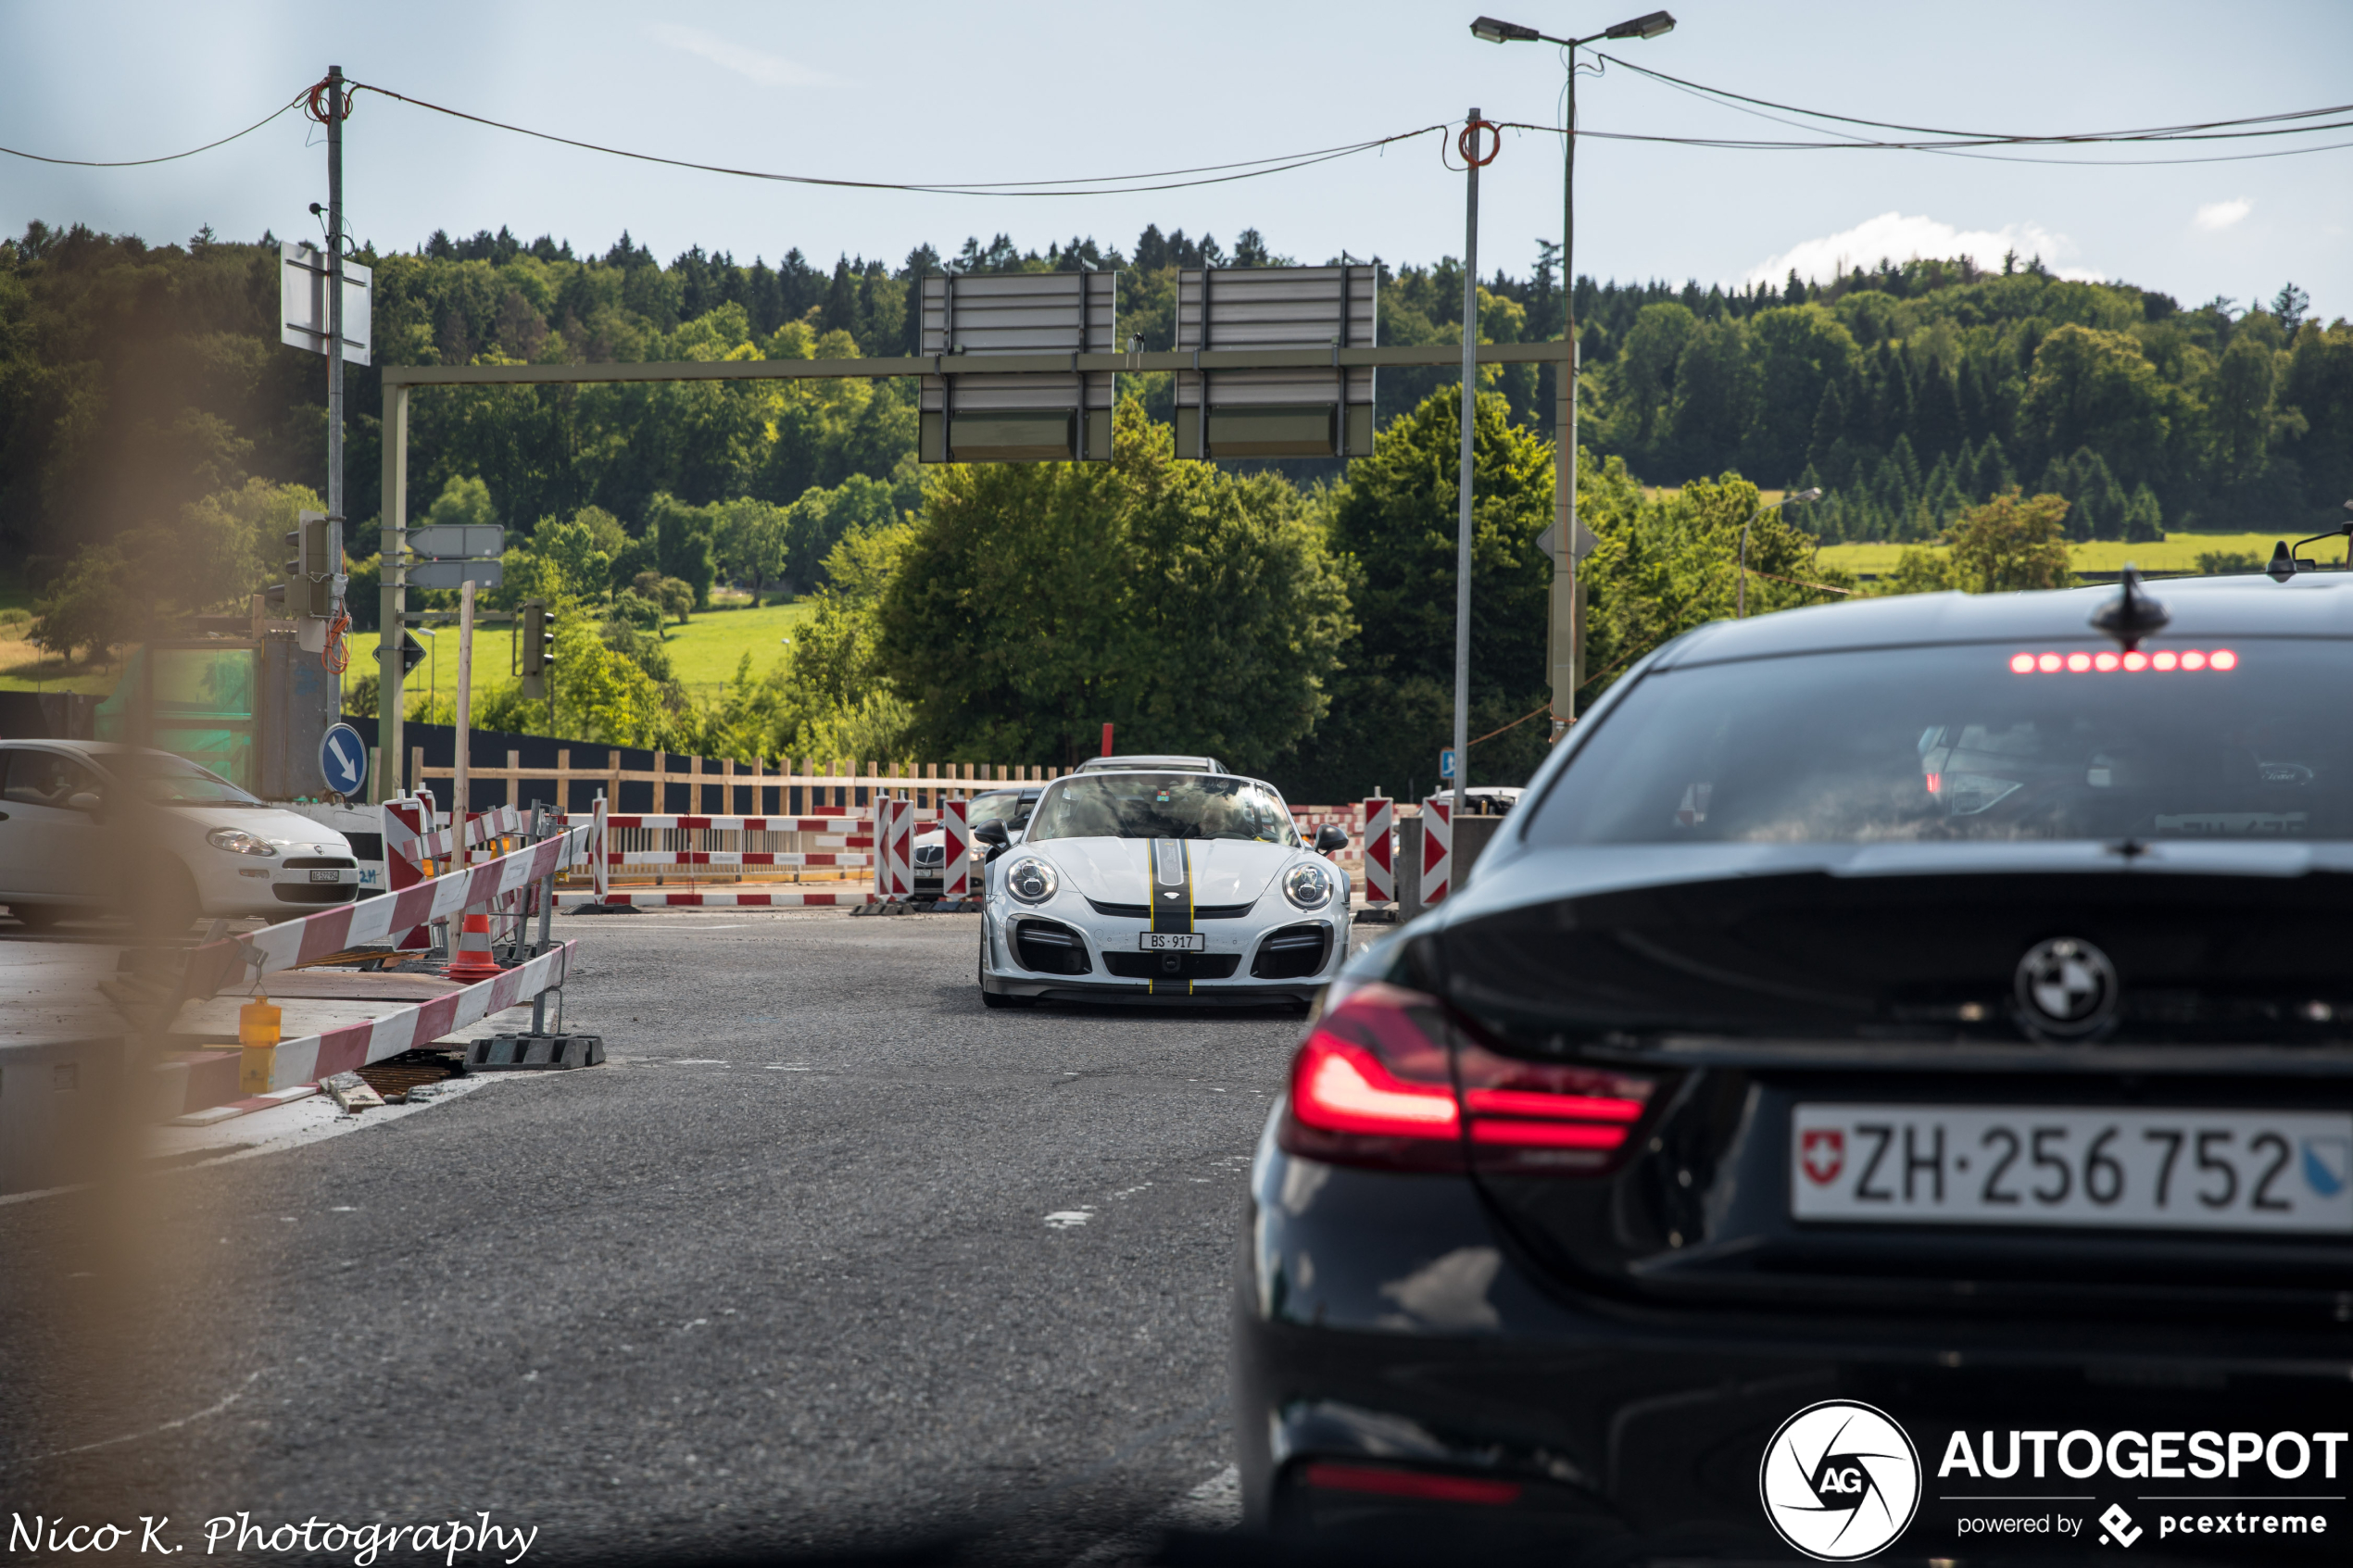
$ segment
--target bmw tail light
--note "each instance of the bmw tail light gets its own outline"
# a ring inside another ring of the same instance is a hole
[[[1479,1171],[1491,1173],[1593,1174],[1614,1169],[1632,1147],[1633,1134],[1651,1103],[1657,1084],[1650,1077],[1587,1066],[1528,1061],[1466,1043],[1458,1048],[1457,1062],[1469,1135]]]
[[[1362,985],[1317,1021],[1292,1060],[1288,1108],[1277,1137],[1287,1152],[1331,1162],[1427,1171],[1464,1170],[1460,1110],[1451,1080],[1445,1046],[1446,1025],[1435,997],[1382,983]]]
[[[1418,1171],[1462,1171],[1474,1153],[1482,1171],[1590,1175],[1614,1169],[1628,1150],[1657,1085],[1650,1077],[1588,1067],[1521,1060],[1460,1038],[1434,997],[1378,982],[1356,990],[1317,1021],[1292,1062],[1289,1101],[1277,1139],[1288,1153],[1337,1163]],[[1450,1035],[1456,1042],[1451,1065],[1447,1047]]]

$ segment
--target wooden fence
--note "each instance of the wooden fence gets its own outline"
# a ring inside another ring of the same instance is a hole
[[[944,798],[959,798],[1009,784],[1043,782],[1067,774],[1067,769],[991,764],[785,761],[782,765],[687,757],[685,771],[668,768],[668,756],[657,750],[650,769],[623,769],[616,760],[607,765],[574,767],[569,748],[558,751],[555,768],[524,767],[517,751],[508,751],[504,767],[471,764],[468,776],[473,783],[504,782],[507,803],[522,805],[537,797],[525,788],[534,782],[550,784],[559,809],[579,809],[573,785],[602,786],[610,809],[621,810],[623,784],[648,784],[653,791],[646,813],[774,816],[851,813],[866,810],[877,793],[907,797],[920,807],[934,810]],[[409,777],[413,788],[443,781],[433,793],[447,806],[455,776],[455,766],[427,766],[423,747],[415,747]],[[670,805],[670,790],[683,785],[688,793],[684,808]]]

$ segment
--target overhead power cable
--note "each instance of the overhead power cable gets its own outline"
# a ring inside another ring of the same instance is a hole
[[[1688,81],[1596,51],[1596,55],[1615,66],[1713,98],[1726,99],[1810,118],[1914,134],[1990,143],[2054,144],[2189,138],[2199,132],[2231,132],[2235,127],[2274,125],[2282,121],[2322,119],[2328,116],[2353,113],[2353,104],[2297,111],[2136,130],[2043,135],[1958,131],[1871,120],[1761,99]],[[2320,126],[2286,126],[2278,130],[2241,134],[2288,134],[2330,128]]]
[[[1575,133],[1581,138],[1668,144],[1731,150],[1792,151],[1913,151],[2032,164],[2076,164],[2093,167],[2145,167],[2246,160],[2301,155],[2353,146],[2353,142],[2273,149],[2261,152],[2163,158],[2078,158],[2025,157],[1972,149],[2016,144],[2006,141],[1902,142],[1858,140],[1809,142],[1720,137],[1693,137],[1579,129]],[[1561,126],[1501,120],[1499,127],[1557,135],[1564,133]],[[2353,121],[2310,129],[2353,129]],[[2080,145],[2098,139],[2078,138],[2074,144]]]
[[[221,146],[258,131],[304,101],[310,91],[307,88],[271,113],[251,125],[228,136],[185,151],[149,158],[117,160],[97,160],[57,157],[0,145],[0,153],[53,165],[92,168],[120,168],[149,166],[178,160]]]
[[[1448,129],[1443,123],[1355,144],[1219,165],[1179,169],[1076,179],[976,182],[889,182],[775,172],[698,162],[597,144],[494,119],[407,95],[371,83],[356,82],[353,86],[414,107],[491,128],[596,153],[732,177],[825,187],[981,196],[1041,197],[1135,194],[1234,182],[1299,169],[1376,149]]]

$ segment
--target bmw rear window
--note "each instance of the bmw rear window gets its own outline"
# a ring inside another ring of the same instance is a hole
[[[2343,716],[2353,687],[2353,646],[2338,641],[2245,638],[2200,641],[2170,637],[2128,653],[2108,641],[1860,650],[1690,666],[1651,673],[1607,714],[1538,805],[1528,837],[1540,844],[2120,839],[2298,840],[2353,836],[2353,728]]]

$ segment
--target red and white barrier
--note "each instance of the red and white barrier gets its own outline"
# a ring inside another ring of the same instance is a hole
[[[913,897],[912,844],[915,812],[910,802],[878,796],[872,804],[874,834],[876,849],[875,893],[884,899],[902,899]]]
[[[870,815],[832,815],[796,817],[774,817],[609,814],[605,824],[611,830],[699,831],[857,834],[869,825]],[[589,822],[592,813],[569,813],[563,820],[568,825]],[[915,821],[935,821],[937,812],[907,807]]]
[[[812,908],[846,907],[876,902],[876,895],[865,889],[837,893],[799,892],[673,892],[658,889],[623,891],[601,895],[587,891],[558,893],[556,901],[559,908],[576,908],[598,903],[609,907],[658,908]]]
[[[972,843],[968,821],[969,801],[958,797],[944,802],[941,813],[943,831],[942,896],[946,898],[963,898],[970,896]]]
[[[352,904],[333,907],[251,933],[198,947],[190,952],[182,994],[183,997],[207,997],[251,974],[281,972],[358,947],[386,943],[394,936],[528,887],[586,854],[592,828],[583,826],[471,867]]]
[[[1452,796],[1433,796],[1424,800],[1420,819],[1422,825],[1422,853],[1419,902],[1426,909],[1443,901],[1450,890],[1452,869],[1451,818]]]
[[[419,868],[427,859],[436,862],[452,858],[454,847],[452,827],[439,823],[431,796],[385,801],[380,809],[388,859],[393,854]],[[522,833],[522,816],[512,805],[501,805],[470,815],[466,829],[466,842],[470,847]]]
[[[430,1044],[452,1032],[562,985],[578,943],[568,941],[492,978],[371,1021],[281,1043],[276,1047],[269,1087],[274,1091],[309,1083]]]
[[[873,863],[873,856],[853,852],[799,852],[658,850],[609,852],[604,859],[610,866],[748,866],[863,867]]]
[[[1386,797],[1373,797],[1363,801],[1363,858],[1365,880],[1365,897],[1368,903],[1385,904],[1396,901],[1394,868],[1392,862],[1393,803]]]

